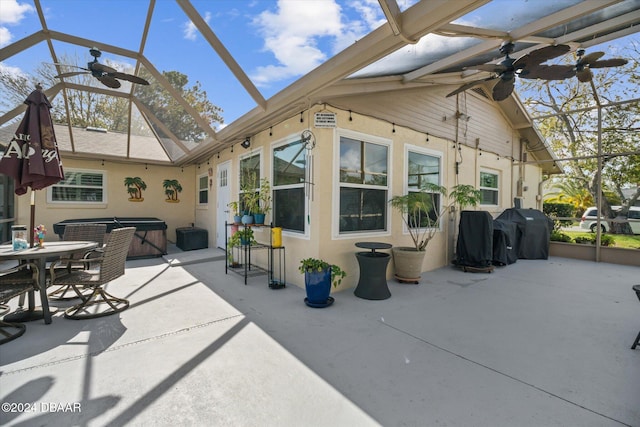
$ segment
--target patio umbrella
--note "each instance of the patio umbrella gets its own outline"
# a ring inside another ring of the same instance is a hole
[[[20,195],[26,194],[28,188],[31,188],[30,242],[33,246],[33,232],[35,220],[35,190],[43,189],[64,179],[63,171],[50,113],[51,105],[39,84],[24,102],[28,106],[23,118],[0,160],[0,172],[15,179],[15,194]]]

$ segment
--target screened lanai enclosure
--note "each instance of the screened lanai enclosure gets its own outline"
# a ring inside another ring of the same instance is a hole
[[[635,34],[640,20],[640,1],[574,0],[533,2],[513,0],[406,1],[384,0],[368,3],[369,10],[358,10],[356,1],[303,1],[299,12],[292,11],[293,1],[263,2],[259,11],[253,2],[141,1],[122,6],[108,1],[76,2],[43,0],[29,1],[3,1],[4,24],[11,34],[0,50],[3,76],[14,75],[13,86],[4,86],[0,125],[4,127],[18,119],[24,109],[20,103],[39,81],[54,104],[54,118],[67,129],[58,136],[66,144],[62,148],[67,154],[103,157],[109,155],[151,162],[194,163],[253,134],[314,103],[360,91],[388,90],[410,85],[455,85],[490,79],[478,86],[489,90],[496,83],[494,69],[473,67],[502,61],[501,46],[506,40],[513,43],[511,55],[515,59],[544,46],[566,44],[573,53]],[[305,41],[317,47],[293,51],[315,56],[308,59],[284,57],[286,35],[296,29],[275,31],[279,23],[308,25],[316,10],[339,28],[309,28]],[[110,88],[88,73],[59,78],[95,60],[118,71],[143,77],[151,84],[147,86],[124,81],[120,88]],[[103,129],[127,136],[120,141],[109,140],[110,151],[96,153],[96,147],[76,147],[74,133],[89,129],[99,133]],[[91,118],[77,106],[82,99],[93,97]],[[155,139],[162,150],[148,150],[149,139]],[[103,54],[98,58],[92,57],[89,50],[95,47]],[[196,99],[195,83],[207,99]],[[71,17],[70,8],[79,9]],[[241,31],[246,26],[254,32]]]
[[[549,176],[575,167],[576,161],[593,161],[603,168],[615,158],[638,156],[638,25],[640,21],[640,0],[463,0],[449,1],[383,0],[366,2],[283,0],[270,2],[193,0],[117,2],[102,0],[83,2],[59,0],[1,0],[3,37],[0,41],[0,144],[8,143],[26,107],[21,103],[39,82],[50,101],[61,157],[184,167],[201,164],[298,114],[302,122],[313,105],[336,105],[345,110],[357,110],[345,100],[360,94],[393,93],[410,88],[444,86],[457,105],[456,119],[463,118],[466,97],[473,93],[499,103],[529,141],[541,140],[539,128],[552,128],[548,120],[571,122],[574,134],[585,138],[588,147],[577,151],[559,149],[556,140],[531,149],[555,152],[555,156],[518,161],[541,163]],[[549,83],[567,82],[566,92],[585,85],[591,98],[582,105],[551,104],[539,96]],[[357,104],[358,114],[387,119],[399,126],[415,127],[411,113],[388,118],[381,106]],[[622,120],[597,120],[598,111],[605,115],[617,104],[631,112]],[[611,147],[601,136],[616,127],[625,144]],[[598,77],[617,68],[627,76],[605,86]],[[514,116],[523,104],[533,119]],[[589,123],[572,115],[589,110]],[[438,129],[428,129],[423,132],[437,135]],[[635,169],[626,163],[628,174]]]

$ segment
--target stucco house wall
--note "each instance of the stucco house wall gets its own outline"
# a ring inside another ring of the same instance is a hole
[[[175,242],[175,228],[189,226],[195,222],[194,204],[195,196],[194,174],[196,168],[192,166],[183,168],[153,165],[119,163],[85,160],[63,158],[63,168],[67,173],[74,170],[91,171],[104,171],[106,179],[106,202],[97,204],[75,203],[52,203],[47,196],[52,187],[36,191],[35,201],[36,207],[35,224],[44,224],[48,231],[46,240],[57,240],[58,236],[53,233],[53,224],[66,219],[73,219],[107,217],[154,217],[164,220],[167,224],[167,239]],[[139,202],[130,201],[124,181],[125,177],[140,177],[147,184],[147,188],[143,193],[144,200]],[[30,220],[30,199],[28,195],[16,198],[16,215],[18,223],[28,225]],[[179,194],[179,202],[167,203],[163,185],[165,179],[178,180],[183,189]]]
[[[513,205],[513,198],[517,196],[517,182],[522,181],[528,184],[528,190],[522,192],[523,206],[535,208],[538,183],[543,174],[536,165],[520,165],[510,154],[520,152],[520,139],[516,131],[505,125],[505,119],[497,113],[494,118],[501,123],[495,127],[485,123],[483,132],[486,140],[501,141],[507,148],[499,154],[463,144],[456,144],[452,139],[423,133],[391,122],[324,105],[318,105],[298,116],[292,117],[251,137],[251,146],[247,151],[236,144],[233,154],[229,148],[208,160],[214,167],[218,162],[231,161],[231,185],[232,201],[238,198],[240,161],[243,156],[261,153],[261,176],[273,181],[272,169],[273,147],[283,141],[298,139],[302,130],[311,129],[316,137],[316,146],[310,153],[313,157],[313,199],[309,201],[307,234],[283,232],[283,243],[287,252],[287,283],[304,286],[303,277],[297,270],[300,260],[309,257],[318,257],[341,266],[348,273],[339,290],[354,288],[357,283],[359,270],[355,254],[359,250],[354,243],[361,241],[377,241],[390,243],[395,246],[411,246],[412,242],[399,215],[388,206],[388,230],[377,232],[363,232],[346,235],[338,233],[337,216],[339,209],[339,160],[340,134],[388,145],[388,162],[389,198],[405,192],[405,160],[407,146],[441,157],[441,184],[449,188],[459,183],[479,186],[481,169],[499,174],[499,201],[497,205],[477,207],[496,216]],[[458,212],[445,216],[440,230],[427,248],[423,269],[427,271],[447,265],[453,260]],[[314,113],[328,111],[336,114],[336,128],[316,128],[313,121]],[[266,264],[266,253],[257,251],[251,256],[255,262]],[[257,241],[268,241],[268,231],[255,229]],[[207,215],[226,215],[221,208],[213,209],[211,203]],[[390,262],[387,274],[392,278],[393,268]],[[209,198],[214,203],[216,195],[214,190]],[[267,223],[272,219],[267,215]]]

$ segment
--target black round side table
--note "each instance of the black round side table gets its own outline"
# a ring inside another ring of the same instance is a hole
[[[354,292],[356,296],[364,299],[377,300],[381,300],[389,298],[391,294],[388,287],[386,277],[386,271],[390,257],[389,253],[375,252],[378,250],[390,249],[393,245],[387,243],[373,242],[359,242],[354,245],[360,248],[371,250],[368,252],[358,252],[356,255],[359,265],[360,273],[358,284]]]

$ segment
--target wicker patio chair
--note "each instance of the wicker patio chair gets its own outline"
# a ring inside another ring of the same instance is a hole
[[[102,246],[103,248],[107,228],[107,224],[83,223],[77,224],[69,224],[65,226],[62,241],[92,241],[98,243],[98,247],[89,251],[77,253],[70,257],[66,258],[61,258],[57,264],[50,266],[50,271],[55,267],[55,276],[62,276],[65,272],[67,273],[74,269],[88,269],[90,265],[79,260],[93,258],[101,256]],[[65,300],[78,298],[77,294],[70,285],[58,287],[49,293],[49,298],[57,300]]]
[[[13,268],[0,271],[0,313],[4,314],[10,309],[6,303],[14,297],[23,295],[31,291],[39,291],[38,281],[39,269],[34,263],[22,263]],[[23,323],[6,322],[0,319],[0,344],[3,344],[19,337],[24,334],[26,327]],[[44,291],[40,294],[44,296],[46,302],[46,295]]]
[[[102,255],[98,258],[84,259],[75,261],[90,264],[95,263],[98,268],[89,270],[72,269],[61,276],[56,276],[56,268],[50,268],[52,286],[60,285],[71,286],[82,301],[78,304],[65,310],[65,317],[73,319],[84,319],[105,316],[120,312],[128,308],[129,304],[128,300],[111,295],[104,290],[103,285],[125,274],[125,263],[130,244],[136,230],[135,226],[112,230],[103,249]],[[90,289],[91,293],[87,295],[83,294],[82,289]],[[90,310],[95,306],[106,306],[106,309],[102,310],[98,307],[94,310]]]

